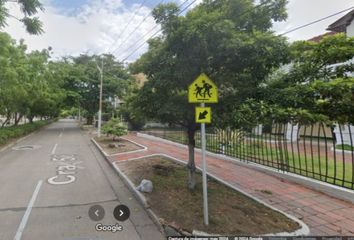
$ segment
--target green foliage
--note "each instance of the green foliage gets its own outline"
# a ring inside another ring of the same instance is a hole
[[[49,123],[49,121],[36,121],[36,122],[15,126],[10,127],[0,128],[0,145],[6,144],[8,141],[14,138],[17,138],[26,135],[30,133]]]
[[[328,116],[333,120],[337,121],[340,123],[349,123],[354,124],[354,78],[349,78],[345,79],[339,78],[329,82],[324,82],[318,80],[314,82],[313,87],[318,95],[318,97],[315,102],[317,111]]]
[[[114,137],[119,137],[127,134],[128,133],[127,128],[118,118],[111,118],[107,123],[103,125],[102,130],[103,133],[108,135],[112,135]]]
[[[340,145],[336,145],[336,149],[339,149],[347,151],[353,151],[354,153],[354,146],[353,146],[346,144],[342,144]]]
[[[55,63],[49,61],[49,55],[48,50],[30,52],[26,53],[26,47],[22,41],[18,44],[5,33],[0,33],[0,115],[4,115],[7,119],[15,117],[15,125],[24,115],[31,120],[36,116],[43,117],[54,117],[58,116],[65,94],[62,88],[62,79],[59,74],[59,66]]]
[[[234,121],[232,125],[233,129],[242,129],[249,130],[255,127],[259,124],[283,123],[285,124],[289,122],[294,123],[299,123],[303,125],[309,124],[313,124],[318,122],[322,122],[329,125],[333,124],[328,116],[320,113],[321,112],[312,112],[306,109],[301,108],[285,107],[281,105],[277,104],[270,104],[264,101],[258,101],[254,99],[249,99],[244,103],[237,109],[233,111],[230,115],[233,117]]]
[[[190,172],[188,185],[190,189],[194,189],[195,183],[193,176],[195,169],[194,157],[195,135],[197,128],[194,117],[195,105],[188,103],[187,98],[187,88],[201,73],[205,73],[215,82],[219,89],[219,104],[213,105],[213,124],[219,128],[224,129],[232,124],[234,120],[230,113],[247,99],[258,94],[254,90],[272,70],[287,60],[287,44],[285,38],[275,36],[271,29],[273,21],[283,20],[286,16],[285,9],[285,1],[268,0],[255,8],[254,1],[248,0],[231,1],[227,0],[220,0],[216,1],[206,0],[183,16],[178,16],[178,8],[174,4],[160,5],[153,12],[156,22],[161,24],[163,35],[149,41],[149,50],[134,63],[130,65],[131,73],[137,73],[142,72],[147,75],[148,81],[133,100],[138,112],[143,113],[145,117],[164,123],[174,124],[183,126],[187,130],[189,150],[189,157],[188,168]]]
[[[119,113],[131,126],[133,130],[141,130],[145,124],[146,122],[146,117],[145,117],[143,112],[140,111],[140,107],[139,107],[137,99],[138,89],[133,89],[135,90],[130,91],[128,95],[124,98],[125,104],[119,108]]]
[[[62,67],[62,73],[64,81],[64,87],[66,91],[66,96],[65,103],[69,106],[74,106],[83,108],[88,124],[92,124],[93,116],[98,112],[100,81],[100,73],[98,69],[103,61],[103,112],[107,112],[112,111],[112,106],[114,98],[118,96],[121,100],[124,97],[133,81],[132,77],[127,72],[122,63],[116,60],[113,55],[106,54],[108,55],[96,56],[82,55],[68,59],[64,59],[61,63]]]
[[[293,121],[307,122],[324,121],[328,124],[333,124],[333,122],[346,123],[354,123],[354,78],[350,77],[350,73],[354,72],[354,64],[350,60],[354,58],[354,38],[349,38],[342,34],[326,37],[318,43],[306,41],[295,42],[291,47],[291,53],[292,63],[288,67],[288,71],[278,71],[267,79],[264,86],[259,88],[260,94],[260,98],[267,104],[273,106],[277,109],[276,119],[280,121],[285,121],[287,117]]]
[[[43,26],[42,22],[36,17],[31,18],[27,17],[26,17],[21,20],[24,24],[28,33],[36,35],[43,33],[44,33]]]
[[[285,77],[285,81],[293,83],[308,82],[312,82],[318,79],[324,81],[328,81],[337,78],[346,78],[349,71],[350,72],[354,72],[354,64],[346,61],[351,60],[354,56],[354,38],[349,38],[344,34],[336,34],[336,35],[324,37],[319,43],[304,41],[295,42],[291,47],[291,53],[293,65],[289,73]],[[332,65],[338,63],[344,63],[339,66],[335,67]]]
[[[20,6],[20,7],[22,14],[23,12],[24,17],[21,19],[15,18],[23,23],[28,33],[36,35],[43,33],[43,27],[42,22],[37,18],[39,17],[33,17],[33,15],[37,14],[39,10],[44,11],[44,7],[43,6],[40,2],[39,0],[19,0],[15,2]],[[9,15],[8,10],[5,5],[10,0],[0,0],[0,29],[5,26],[6,26],[6,20],[8,17],[12,17],[14,16]]]
[[[194,105],[187,102],[187,86],[203,71],[214,80],[220,89],[220,103],[213,108],[213,122],[221,127],[234,121],[228,114],[248,98],[257,94],[254,90],[263,80],[265,76],[287,59],[287,44],[284,38],[275,36],[271,30],[272,22],[286,18],[285,7],[285,1],[270,1],[266,4],[254,9],[253,2],[248,0],[238,1],[222,1],[205,1],[200,5],[192,10],[185,16],[176,16],[176,6],[171,4],[159,6],[154,12],[154,16],[157,22],[161,24],[164,36],[149,40],[149,51],[129,67],[133,73],[144,72],[149,80],[134,100],[140,112],[144,113],[146,117],[166,123],[179,124],[191,130],[196,128],[194,117]]]

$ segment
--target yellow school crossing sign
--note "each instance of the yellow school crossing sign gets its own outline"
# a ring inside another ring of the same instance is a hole
[[[195,122],[201,124],[201,151],[203,179],[203,203],[204,219],[204,223],[207,227],[209,224],[208,210],[207,183],[207,174],[206,151],[206,138],[205,123],[211,123],[211,107],[205,107],[205,103],[218,103],[218,90],[216,86],[208,77],[208,76],[202,73],[188,88],[188,99],[189,103],[200,103],[201,105],[200,107],[196,107],[195,112]]]
[[[209,78],[206,74],[202,73],[188,88],[188,99],[189,103],[217,103],[218,101],[218,90],[215,84]]]
[[[196,123],[211,123],[211,108],[209,107],[196,107],[195,112],[195,117]]]

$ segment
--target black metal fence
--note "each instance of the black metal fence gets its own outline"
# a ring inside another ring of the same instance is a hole
[[[239,130],[207,128],[206,138],[207,140],[206,147],[208,151],[233,157],[246,162],[252,162],[274,168],[280,171],[289,172],[301,175],[350,189],[354,189],[354,126],[346,125],[338,125],[331,127],[319,123],[311,125],[276,124],[268,125],[260,125],[252,129],[246,130]],[[187,137],[185,132],[180,128],[161,128],[159,129],[147,129],[142,132],[183,144],[187,144]],[[200,148],[200,132],[196,132],[196,147]]]

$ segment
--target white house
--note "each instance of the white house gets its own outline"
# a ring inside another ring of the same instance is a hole
[[[333,23],[328,26],[327,30],[337,33],[346,33],[347,37],[354,37],[354,9],[347,14],[342,17]]]
[[[327,30],[328,30],[335,33],[345,33],[347,37],[354,37],[354,9],[347,14],[328,26]],[[337,124],[334,130],[334,132],[336,135],[337,144],[345,144],[352,145],[354,140],[354,126],[350,125],[344,126],[340,126]],[[334,68],[341,65],[350,63],[354,63],[354,58],[344,63],[334,64],[329,67]],[[354,73],[348,73],[348,75],[350,75],[354,77]]]

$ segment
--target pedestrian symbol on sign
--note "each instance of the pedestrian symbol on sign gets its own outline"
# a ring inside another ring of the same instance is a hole
[[[212,96],[211,90],[213,87],[212,85],[208,83],[204,80],[202,81],[203,85],[201,88],[196,82],[194,93],[195,93],[195,97],[198,98],[198,97],[206,99],[207,98],[211,98]]]
[[[188,91],[188,98],[190,103],[216,103],[218,100],[218,91],[216,85],[204,74],[202,74],[189,86]]]

